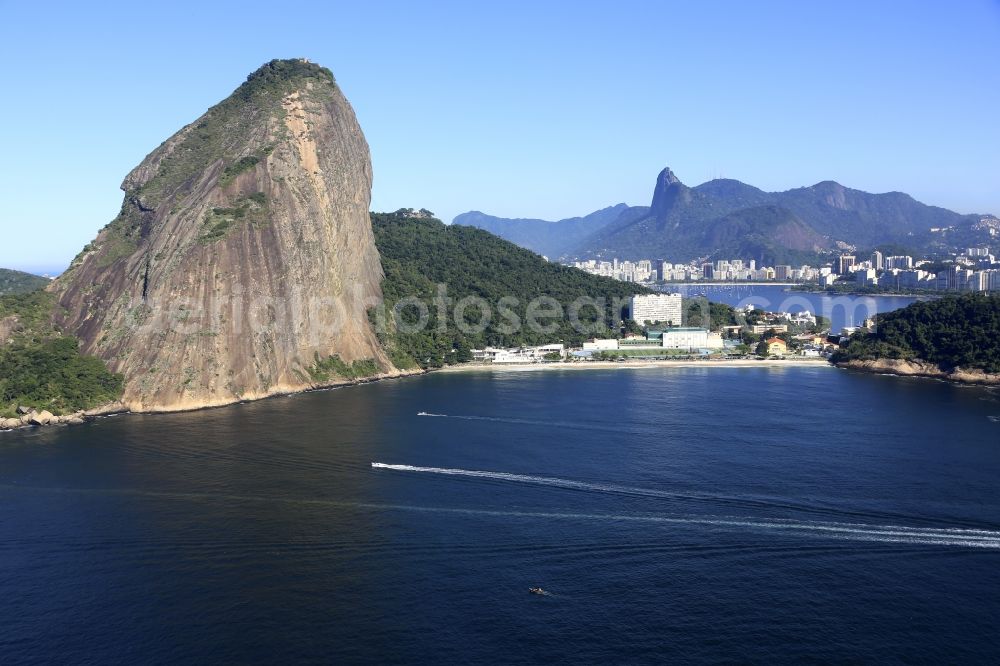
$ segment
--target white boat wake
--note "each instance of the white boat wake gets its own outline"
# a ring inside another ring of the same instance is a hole
[[[759,530],[774,530],[782,532],[876,542],[983,548],[1000,550],[1000,530],[944,527],[931,528],[890,525],[767,518],[687,515],[682,516],[634,515],[470,510],[455,509],[449,511],[457,513],[558,519],[605,520],[670,524],[684,524]],[[487,471],[429,467],[371,462],[373,468],[397,471],[481,478],[591,491],[635,494],[654,497],[677,497],[670,493],[650,489],[632,488],[610,484],[600,484],[548,477]]]

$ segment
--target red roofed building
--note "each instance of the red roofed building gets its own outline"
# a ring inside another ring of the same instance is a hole
[[[776,337],[765,340],[768,346],[768,354],[771,355],[782,356],[788,353],[786,341]]]

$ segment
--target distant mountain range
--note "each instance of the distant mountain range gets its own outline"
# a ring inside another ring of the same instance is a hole
[[[767,192],[733,179],[716,179],[692,188],[682,183],[668,167],[658,174],[650,206],[612,206],[583,217],[557,221],[497,218],[476,211],[457,216],[453,223],[479,227],[553,259],[618,258],[627,259],[650,258],[677,262],[734,257],[753,259],[766,264],[818,261],[824,256],[852,249],[867,251],[881,246],[894,252],[928,253],[989,241],[990,235],[980,215],[966,215],[924,204],[901,192],[871,194],[828,181],[783,192]]]
[[[476,227],[490,232],[518,245],[550,258],[558,257],[575,250],[580,240],[593,234],[617,220],[623,212],[631,208],[625,203],[621,203],[596,211],[586,216],[569,218],[553,222],[539,219],[513,219],[494,217],[478,211],[471,211],[454,217],[453,224]]]
[[[47,278],[16,270],[0,268],[0,295],[16,294],[25,293],[39,289],[45,286],[50,282]]]

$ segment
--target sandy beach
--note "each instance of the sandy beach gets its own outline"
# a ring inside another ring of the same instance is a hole
[[[584,370],[623,370],[661,368],[748,368],[795,367],[834,367],[824,358],[795,358],[793,359],[757,359],[693,360],[639,360],[619,362],[611,361],[586,361],[539,363],[469,364],[449,366],[433,371],[446,373],[457,372],[512,372],[565,370],[569,371]]]

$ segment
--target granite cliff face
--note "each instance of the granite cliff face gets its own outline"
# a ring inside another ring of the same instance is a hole
[[[379,344],[365,311],[380,304],[382,271],[368,213],[372,175],[368,147],[353,111],[328,70],[304,60],[275,60],[256,71],[232,95],[165,141],[125,178],[122,210],[50,288],[58,297],[56,325],[80,338],[83,351],[103,358],[126,379],[124,403],[133,410],[162,411],[211,406],[368,377],[398,374]]]

